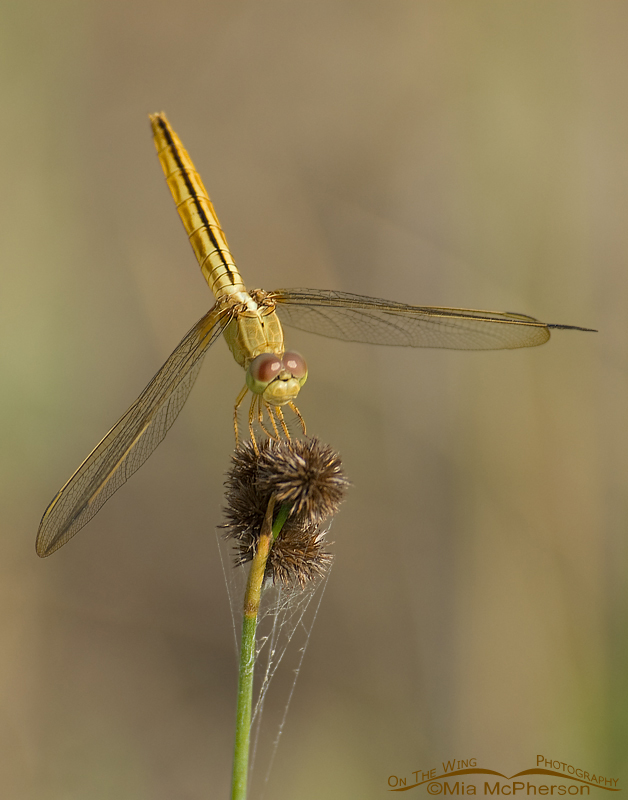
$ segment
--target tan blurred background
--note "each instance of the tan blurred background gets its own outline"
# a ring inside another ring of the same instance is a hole
[[[250,286],[336,288],[410,302],[520,311],[550,321],[600,328],[599,335],[558,332],[539,350],[489,353],[390,350],[289,333],[289,345],[307,357],[311,373],[300,404],[311,431],[340,450],[354,485],[333,529],[336,558],[265,795],[276,800],[385,797],[387,777],[469,756],[507,775],[534,765],[537,752],[621,779],[628,750],[626,524],[628,282],[626,276],[628,185],[628,4],[624,2],[466,0],[154,2],[5,2],[0,27],[2,122],[0,132],[3,553],[0,588],[0,795],[13,800],[82,800],[228,797],[236,674],[229,606],[214,533],[221,520],[222,482],[233,445],[230,411],[243,379],[222,341],[212,349],[190,400],[160,450],[71,544],[44,562],[34,556],[34,538],[41,514],[56,491],[139,392],[211,300],[168,193],[151,139],[147,113],[165,109],[204,178],[245,279]]]

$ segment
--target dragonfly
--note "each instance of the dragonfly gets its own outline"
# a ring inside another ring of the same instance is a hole
[[[441,307],[417,306],[334,290],[306,289],[246,290],[206,190],[190,158],[163,112],[150,115],[154,141],[167,183],[202,272],[214,296],[215,304],[188,332],[138,398],[98,444],[52,500],[42,518],[36,540],[36,554],[45,558],[69,541],[148,458],[165,437],[189,395],[208,349],[222,334],[237,363],[246,370],[245,384],[234,405],[234,429],[238,441],[238,410],[249,392],[248,431],[255,448],[254,424],[275,438],[290,437],[283,412],[284,406],[294,412],[305,434],[305,424],[295,401],[309,374],[303,356],[284,347],[283,324],[332,338],[381,345],[476,350],[509,349],[538,346],[549,340],[551,329],[592,330],[575,326],[544,323],[525,314]]]

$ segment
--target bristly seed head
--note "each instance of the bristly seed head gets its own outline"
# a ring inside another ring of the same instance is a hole
[[[314,438],[289,442],[268,440],[268,446],[260,448],[257,471],[257,484],[262,493],[274,493],[278,504],[289,503],[294,515],[316,522],[335,514],[344,496],[349,483],[343,472],[339,455],[328,446]]]
[[[284,503],[291,507],[290,515],[271,549],[266,569],[266,577],[288,586],[299,585],[303,587],[307,582],[324,573],[333,558],[324,548],[326,544],[320,525],[325,518],[335,514],[349,485],[342,469],[340,457],[328,446],[315,439],[289,441],[266,440],[259,445],[259,455],[250,442],[239,445],[234,453],[226,481],[227,517],[225,538],[236,539],[238,550],[235,563],[239,565],[251,560],[256,548],[265,514],[271,497],[276,497],[275,516]]]

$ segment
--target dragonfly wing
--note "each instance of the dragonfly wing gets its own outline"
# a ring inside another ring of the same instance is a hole
[[[64,544],[88,522],[114,493],[148,458],[163,439],[183,406],[196,379],[206,351],[219,335],[230,318],[228,312],[216,310],[215,306],[189,331],[136,401],[106,435],[57,494],[44,513],[36,539],[36,551],[39,556],[48,556]]]
[[[551,327],[570,328],[574,326],[549,325],[529,316],[519,314],[465,309],[414,306],[338,291],[306,289],[287,289],[271,292],[270,296],[276,303],[276,310],[282,323],[310,332],[343,340],[385,345],[475,350],[516,348],[536,346],[548,341]]]

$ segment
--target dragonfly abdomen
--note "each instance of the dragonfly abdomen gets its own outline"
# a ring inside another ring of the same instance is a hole
[[[188,154],[163,113],[150,116],[155,144],[167,182],[203,274],[216,298],[246,290],[207,192]]]

